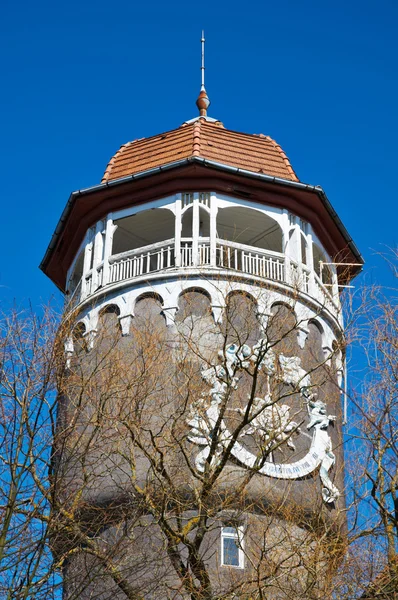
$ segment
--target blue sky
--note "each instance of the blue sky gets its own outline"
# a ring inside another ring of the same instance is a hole
[[[110,156],[125,142],[172,129],[198,114],[195,104],[200,85],[200,38],[202,26],[206,35],[206,87],[211,100],[210,115],[219,119],[231,130],[269,134],[281,144],[302,182],[322,185],[366,260],[366,279],[391,284],[388,268],[376,253],[398,244],[395,175],[397,158],[398,100],[396,26],[398,19],[398,2],[385,0],[336,2],[303,1],[231,3],[223,0],[209,3],[103,1],[35,2],[3,0],[0,28],[0,53],[2,88],[0,99],[2,184],[1,189],[3,225],[1,238],[0,294],[7,303],[14,298],[23,305],[30,297],[34,307],[48,300],[56,287],[37,269],[70,192],[99,182]]]

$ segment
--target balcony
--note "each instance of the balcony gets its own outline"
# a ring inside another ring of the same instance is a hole
[[[318,241],[310,225],[285,210],[264,206],[252,206],[247,202],[221,194],[189,192],[180,194],[108,215],[88,230],[85,241],[70,270],[68,287],[73,306],[107,290],[118,288],[128,282],[141,282],[168,277],[177,277],[205,271],[206,276],[245,276],[292,288],[297,292],[307,294],[336,315],[340,308],[337,273]]]
[[[172,238],[167,240],[110,256],[107,265],[103,262],[79,281],[69,301],[74,306],[107,287],[116,286],[124,282],[152,279],[154,275],[181,275],[189,269],[204,269],[220,274],[235,273],[238,278],[240,273],[264,280],[285,284],[311,296],[333,313],[340,307],[331,292],[320,279],[316,272],[303,265],[298,264],[281,253],[268,250],[263,250],[247,245],[221,239],[216,239],[214,258],[212,256],[210,238],[201,238],[198,243],[196,252],[193,238],[180,238],[180,254],[176,258],[175,240]]]

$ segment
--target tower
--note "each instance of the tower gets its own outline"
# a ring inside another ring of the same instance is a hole
[[[71,194],[40,268],[67,294],[66,316],[60,333],[65,349],[65,368],[60,375],[58,425],[54,445],[54,509],[59,515],[59,527],[54,534],[54,552],[63,559],[65,598],[296,598],[320,598],[344,542],[344,496],[341,389],[344,372],[344,343],[340,291],[359,271],[362,258],[321,188],[301,183],[281,147],[271,137],[234,132],[206,114],[210,102],[203,84],[198,100],[199,116],[171,131],[124,144],[110,160],[100,184]]]

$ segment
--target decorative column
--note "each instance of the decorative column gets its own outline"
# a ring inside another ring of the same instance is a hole
[[[86,234],[86,242],[85,246],[83,267],[82,280],[82,285],[81,300],[85,299],[91,292],[92,287],[91,284],[91,279],[88,281],[87,277],[91,269],[92,260],[93,244],[92,235],[93,237],[93,231],[91,227]]]
[[[103,286],[109,283],[111,279],[110,274],[110,266],[109,259],[112,254],[113,235],[118,226],[113,223],[113,214],[109,213],[106,218],[105,241],[104,247],[103,268]]]
[[[339,291],[338,280],[337,269],[335,265],[330,265],[330,269],[332,274],[332,287],[331,289],[334,301],[338,303],[339,301]]]
[[[93,262],[92,283],[92,290],[95,291],[102,283],[99,278],[98,269],[102,261],[103,249],[103,221],[101,220],[96,224],[94,244],[94,258]]]
[[[181,193],[176,194],[175,209],[175,234],[174,247],[175,263],[176,267],[181,267],[181,230],[182,226],[181,213],[182,206]]]
[[[306,237],[307,243],[307,266],[310,268],[309,275],[308,291],[310,295],[315,296],[315,285],[314,270],[313,249],[313,245],[312,234],[308,233]]]
[[[282,229],[282,249],[284,256],[284,263],[285,275],[284,279],[286,283],[290,284],[291,278],[291,267],[289,251],[289,214],[287,210],[283,208]]]
[[[194,196],[193,205],[192,228],[192,266],[198,266],[199,262],[199,248],[198,250],[199,239],[199,193],[194,192]]]
[[[217,251],[217,216],[218,210],[217,197],[215,193],[211,193],[210,196],[210,264],[212,267],[216,267],[217,259],[216,261]]]

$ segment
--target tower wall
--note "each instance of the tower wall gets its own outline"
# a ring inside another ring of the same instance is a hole
[[[69,297],[60,336],[65,346],[65,370],[59,374],[57,427],[53,456],[53,511],[59,522],[53,533],[53,550],[64,571],[64,599],[135,599],[301,599],[327,597],[329,578],[344,547],[344,465],[340,392],[343,376],[343,320],[338,290],[357,273],[360,256],[321,188],[301,184],[281,148],[270,137],[241,134],[224,129],[221,123],[204,116],[172,132],[124,145],[108,165],[102,185],[72,194],[41,266]]]
[[[198,440],[198,413],[211,421],[206,411],[211,405],[213,384],[204,374],[219,367],[228,368],[228,349],[234,343],[240,350],[247,346],[251,353],[260,340],[267,340],[263,358],[273,361],[273,376],[256,363],[235,366],[237,381],[227,382],[228,408],[223,419],[230,436],[241,423],[249,396],[264,398],[270,392],[273,404],[290,408],[284,437],[277,439],[281,416],[277,414],[266,432],[245,434],[252,424],[245,425],[237,439],[253,457],[266,456],[266,461],[280,466],[304,463],[314,439],[308,400],[314,392],[337,420],[327,425],[337,462],[330,474],[336,487],[344,490],[339,377],[342,369],[339,347],[341,327],[324,308],[305,301],[297,290],[278,290],[272,282],[215,274],[207,277],[166,278],[150,285],[128,286],[73,315],[72,323],[96,323],[91,332],[75,329],[73,348],[63,379],[59,413],[58,500],[64,506],[73,506],[91,541],[107,549],[131,586],[145,598],[167,598],[169,593],[184,595],[182,582],[173,565],[163,524],[159,524],[159,506],[167,507],[167,520],[174,525],[178,514],[183,527],[198,528],[192,524],[202,509],[197,500],[203,493],[203,474],[197,459],[206,447],[206,440]],[[199,552],[210,578],[213,593],[242,586],[249,595],[256,586],[253,579],[266,571],[270,597],[309,597],[325,578],[324,554],[342,539],[344,495],[327,504],[323,501],[319,465],[307,474],[298,472],[293,479],[266,476],[237,453],[230,455],[206,499],[206,526]],[[70,599],[78,588],[80,598],[91,598],[94,592],[103,598],[125,594],[98,558],[83,550],[87,541],[78,540],[75,546],[83,549],[69,560],[65,569],[65,597]],[[220,567],[221,527],[228,522],[244,527],[245,568]],[[283,372],[279,357],[293,358],[304,373]],[[131,315],[122,335],[120,309],[126,305]],[[291,554],[293,546],[301,564],[293,571]],[[219,459],[219,450],[205,468],[212,470]],[[309,577],[315,568],[322,571],[322,578]],[[263,451],[267,434],[273,448]],[[61,534],[57,545],[64,544]]]

